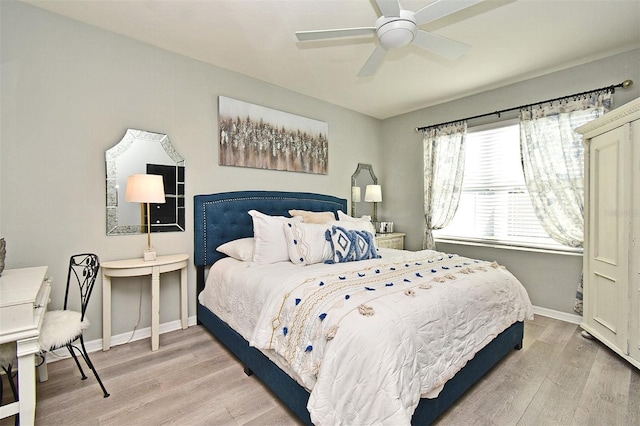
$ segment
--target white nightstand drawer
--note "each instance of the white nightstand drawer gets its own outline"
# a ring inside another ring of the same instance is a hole
[[[388,233],[384,234],[380,233],[376,235],[376,243],[379,248],[387,248],[403,250],[404,248],[404,241],[405,233]]]

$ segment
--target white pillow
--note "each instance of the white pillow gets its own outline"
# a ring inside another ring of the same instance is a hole
[[[250,237],[235,240],[225,243],[219,246],[216,250],[238,260],[245,261],[249,262],[253,260],[254,250],[254,238]]]
[[[333,254],[330,241],[327,241],[325,235],[326,231],[331,229],[331,224],[300,223],[286,221],[283,226],[287,244],[289,258],[293,264],[305,265],[321,263],[332,258]]]
[[[342,223],[338,225],[344,227],[344,222],[348,222],[363,223],[367,224],[367,226],[364,230],[371,232],[375,237],[376,233],[375,227],[372,222],[371,216],[368,215],[364,215],[359,218],[355,218],[348,215],[340,210],[338,210],[338,218]],[[359,228],[355,230],[360,230]]]
[[[262,264],[279,262],[284,261],[290,261],[283,226],[284,221],[299,222],[303,221],[301,217],[289,218],[282,216],[270,216],[255,210],[250,210],[248,213],[252,216],[254,235],[254,246],[253,261]]]

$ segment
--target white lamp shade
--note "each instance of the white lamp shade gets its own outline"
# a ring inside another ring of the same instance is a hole
[[[352,202],[360,202],[361,200],[361,188],[357,186],[353,186],[352,188],[351,199]]]
[[[127,183],[126,194],[125,198],[127,202],[152,203],[165,203],[165,199],[163,179],[161,175],[137,174],[135,175],[129,176]]]
[[[381,186],[379,185],[367,185],[366,188],[364,201],[367,202],[381,202],[382,200]]]

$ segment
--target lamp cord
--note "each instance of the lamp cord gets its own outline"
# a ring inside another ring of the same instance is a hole
[[[142,291],[143,285],[144,284],[140,283],[139,302],[138,317],[133,329],[132,333],[130,337],[125,343],[126,344],[132,341],[132,340],[139,325],[141,317],[141,309]]]

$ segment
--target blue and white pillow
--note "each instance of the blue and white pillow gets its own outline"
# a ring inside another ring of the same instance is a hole
[[[346,262],[380,258],[381,256],[377,254],[375,242],[375,238],[371,232],[359,230],[348,230],[340,226],[333,225],[331,229],[326,231],[325,238],[331,243],[333,254],[333,258],[326,261],[324,263]]]

